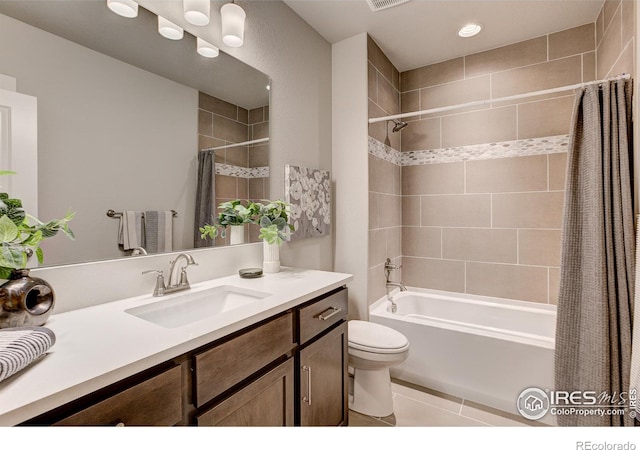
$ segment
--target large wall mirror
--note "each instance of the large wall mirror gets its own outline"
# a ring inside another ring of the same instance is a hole
[[[63,217],[68,210],[77,212],[70,225],[76,236],[75,242],[60,236],[43,241],[45,265],[56,265],[132,256],[118,244],[120,220],[117,214],[124,211],[176,211],[172,223],[172,251],[190,249],[200,245],[194,232],[198,155],[205,148],[215,155],[215,205],[234,198],[256,200],[268,198],[269,124],[269,77],[221,51],[217,58],[205,58],[196,53],[196,37],[185,32],[183,39],[176,41],[166,39],[157,32],[157,15],[140,7],[137,19],[127,19],[113,14],[102,1],[0,1],[0,74],[16,79],[17,92],[37,98],[38,140],[38,217],[43,220]],[[247,229],[246,242],[257,240],[257,232]],[[217,239],[216,245],[228,244],[229,236]],[[114,218],[106,215],[110,209],[116,213]]]

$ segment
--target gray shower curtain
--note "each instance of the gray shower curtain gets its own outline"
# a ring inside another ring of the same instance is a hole
[[[569,147],[562,240],[561,272],[556,335],[555,368],[555,389],[565,391],[593,391],[619,395],[628,390],[631,352],[631,310],[634,288],[634,223],[632,190],[631,95],[632,85],[630,80],[614,80],[598,85],[589,85],[576,94]],[[573,415],[556,417],[560,426],[591,426],[634,425],[627,410],[624,416]]]
[[[198,167],[196,196],[194,230],[194,248],[209,247],[215,245],[212,239],[201,239],[201,235],[199,228],[206,224],[213,224],[215,217],[215,155],[213,151],[200,151],[198,155]]]

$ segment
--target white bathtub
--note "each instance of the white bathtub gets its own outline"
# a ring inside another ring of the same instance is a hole
[[[403,333],[410,342],[409,356],[403,364],[391,369],[392,377],[516,414],[516,400],[521,391],[529,387],[553,389],[554,344],[556,311],[555,305],[541,304],[432,290],[410,288],[407,292],[398,292],[392,296],[397,306],[397,312],[393,314],[386,296],[375,302],[370,308],[370,321],[388,326]]]

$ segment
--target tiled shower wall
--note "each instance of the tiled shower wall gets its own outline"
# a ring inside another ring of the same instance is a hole
[[[402,278],[406,285],[549,303],[556,303],[559,271],[560,235],[566,156],[565,149],[573,101],[573,92],[453,111],[447,114],[414,117],[402,132],[400,154],[389,157],[393,150],[370,156],[370,182],[369,303],[385,294],[383,274],[378,262],[388,255],[403,263]],[[627,3],[607,1],[598,22],[480,53],[400,73],[401,112],[408,112],[528,92],[595,80],[607,65],[605,76],[615,75],[626,63],[629,44],[614,40],[612,27],[600,34],[606,23],[624,25],[623,11]],[[384,61],[372,40],[369,46],[369,84],[370,118],[379,115],[373,95],[380,99],[380,84],[374,92],[372,72],[372,61]],[[397,240],[391,238],[398,224],[393,218],[399,213],[402,218],[401,259],[397,258]],[[383,143],[381,131],[370,126],[370,136]],[[393,161],[403,164],[400,176],[395,173]],[[400,205],[393,201],[398,195],[398,182],[402,193]],[[509,152],[508,157],[500,157],[501,149]],[[616,58],[607,55],[618,51]]]
[[[268,137],[269,121],[269,107],[265,106],[249,110],[201,92],[199,96],[198,126],[199,150]],[[269,197],[269,174],[255,169],[269,167],[269,142],[262,144],[215,150],[216,174],[215,186],[216,204],[235,199],[241,199],[257,201]],[[258,242],[256,227],[246,226],[246,242]],[[229,244],[229,234],[224,238],[220,237],[216,238],[216,246]]]
[[[637,1],[625,0],[606,0],[595,24],[596,37],[597,61],[596,73],[598,79],[625,73],[634,74],[636,49],[635,34],[635,10]]]

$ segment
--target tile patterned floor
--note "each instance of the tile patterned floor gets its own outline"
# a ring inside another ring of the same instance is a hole
[[[458,398],[399,381],[393,379],[392,384],[394,407],[394,414],[387,417],[373,417],[350,411],[349,418],[349,426],[356,427],[387,427],[391,426],[404,427],[453,427],[457,426],[470,427],[480,427],[495,426],[504,427],[540,425],[514,415]]]

